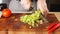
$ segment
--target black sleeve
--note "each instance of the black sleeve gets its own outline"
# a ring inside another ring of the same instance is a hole
[[[30,0],[33,2],[34,1],[38,1],[36,0]]]

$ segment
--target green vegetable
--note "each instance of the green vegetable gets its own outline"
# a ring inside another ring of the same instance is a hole
[[[33,13],[30,15],[21,16],[20,19],[21,21],[30,25],[34,27],[35,25],[35,21],[36,21],[41,18],[41,12],[42,11],[39,10],[35,11],[35,13]]]

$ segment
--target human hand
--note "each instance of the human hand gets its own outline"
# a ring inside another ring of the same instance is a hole
[[[43,16],[46,17],[47,17],[48,13],[48,11],[46,10],[42,11],[41,11]]]
[[[48,13],[48,10],[47,5],[45,0],[38,0],[37,3],[37,10],[41,10],[42,14],[42,15],[46,17]]]
[[[24,9],[29,10],[29,9],[31,6],[31,1],[29,0],[21,0],[21,4]]]

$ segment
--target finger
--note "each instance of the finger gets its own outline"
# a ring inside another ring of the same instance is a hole
[[[47,11],[43,11],[42,13],[44,17],[47,17],[48,12]]]

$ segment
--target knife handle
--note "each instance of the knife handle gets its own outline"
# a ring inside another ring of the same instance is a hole
[[[49,34],[59,27],[60,27],[60,24],[56,24],[55,26],[48,31],[48,34]]]
[[[56,23],[52,23],[48,26],[48,30],[50,30],[54,25],[55,27]]]

